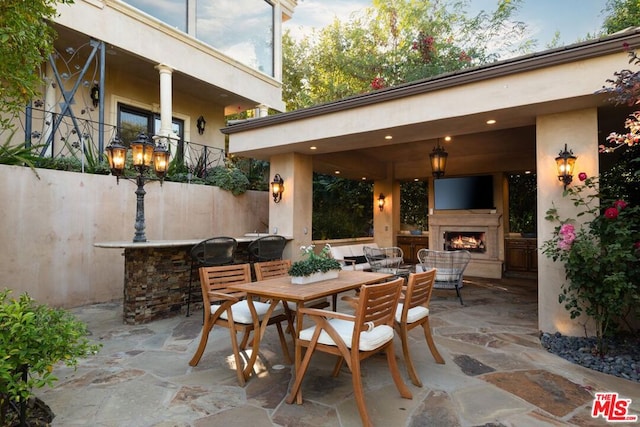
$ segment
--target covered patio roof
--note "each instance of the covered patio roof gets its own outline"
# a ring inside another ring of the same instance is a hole
[[[340,171],[340,176],[352,179],[386,179],[391,164],[394,178],[400,180],[423,179],[430,177],[429,154],[439,140],[449,153],[447,176],[485,173],[535,171],[536,123],[537,117],[594,107],[598,109],[600,141],[623,124],[627,111],[613,108],[606,94],[596,93],[614,73],[629,64],[625,46],[630,50],[640,46],[640,30],[634,29],[623,33],[414,82],[296,111],[246,121],[223,128],[222,132],[230,135],[229,151],[233,154],[269,160],[270,156],[288,153],[299,153],[313,156],[313,171],[330,174]],[[443,142],[444,136],[452,136],[451,142]],[[486,124],[489,119],[496,120],[495,124]]]

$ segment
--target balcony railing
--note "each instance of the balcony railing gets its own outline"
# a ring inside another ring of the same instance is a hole
[[[80,164],[80,171],[84,173],[100,173],[108,170],[104,153],[104,146],[110,142],[116,134],[121,134],[117,126],[76,117],[72,115],[63,115],[37,108],[29,108],[21,118],[20,126],[24,133],[25,141],[33,147],[37,148],[37,152],[45,164],[49,161],[65,164],[62,158]],[[170,141],[169,147],[171,155],[171,170],[194,177],[205,178],[209,170],[217,166],[224,166],[226,157],[223,149],[208,146],[179,139]]]

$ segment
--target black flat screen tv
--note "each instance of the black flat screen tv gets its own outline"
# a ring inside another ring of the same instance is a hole
[[[475,176],[448,178],[442,178],[434,180],[434,188],[435,210],[460,210],[483,209],[494,209],[495,205],[493,199],[493,177],[489,175]]]

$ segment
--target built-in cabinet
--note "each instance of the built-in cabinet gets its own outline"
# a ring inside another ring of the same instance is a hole
[[[397,246],[401,248],[403,252],[404,258],[404,263],[409,264],[415,264],[419,263],[417,255],[418,251],[423,248],[428,249],[429,247],[429,239],[427,235],[420,236],[410,235],[398,235],[397,238]]]
[[[538,269],[537,256],[537,239],[527,238],[509,238],[505,240],[505,274],[523,274],[532,275],[536,274]]]

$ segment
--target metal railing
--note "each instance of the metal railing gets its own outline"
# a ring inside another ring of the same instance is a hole
[[[60,162],[64,159],[71,163],[79,164],[80,173],[100,173],[108,170],[104,153],[104,145],[109,143],[120,131],[117,126],[86,119],[79,118],[73,115],[63,115],[37,108],[29,107],[21,118],[20,126],[24,134],[24,139],[27,145],[36,148],[35,152],[43,159],[42,164]],[[204,178],[210,169],[219,166],[224,166],[226,157],[224,150],[216,147],[212,147],[179,139],[172,139],[169,144],[169,148],[171,155],[172,169],[195,177]]]

